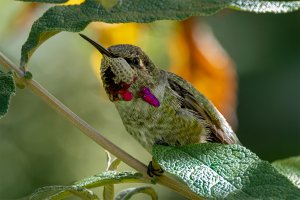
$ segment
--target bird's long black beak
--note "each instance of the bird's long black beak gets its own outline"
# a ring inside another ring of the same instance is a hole
[[[114,55],[105,48],[98,43],[96,42],[84,35],[79,33],[79,35],[90,43],[97,49],[98,49],[100,53],[109,57],[113,58],[117,57]]]

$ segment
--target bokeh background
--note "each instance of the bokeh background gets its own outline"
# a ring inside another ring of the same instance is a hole
[[[204,90],[211,99],[215,102],[235,128],[240,139],[244,145],[265,160],[271,161],[300,154],[300,12],[279,15],[271,14],[255,14],[225,10],[213,16],[197,18],[184,22],[161,21],[145,25],[132,24],[128,26],[110,27],[100,23],[93,23],[83,32],[91,37],[100,40],[105,46],[124,42],[140,45],[159,67],[177,72]],[[0,199],[19,199],[33,192],[36,188],[48,185],[67,185],[77,180],[105,170],[106,162],[104,150],[71,125],[28,90],[17,89],[17,94],[12,100],[9,112],[0,122]],[[33,56],[30,62],[30,70],[36,79],[60,100],[109,139],[143,162],[148,163],[151,157],[125,130],[113,104],[109,102],[101,86],[97,70],[100,60],[100,55],[76,34],[64,32],[55,36],[42,45]],[[25,3],[8,0],[0,0],[0,50],[16,63],[19,62],[21,45],[25,42],[32,24],[48,7],[47,5]],[[171,191],[155,185],[161,199],[183,199]],[[128,167],[122,164],[119,170],[128,170]],[[133,199],[145,199],[141,194]],[[210,56],[205,54],[211,52]]]

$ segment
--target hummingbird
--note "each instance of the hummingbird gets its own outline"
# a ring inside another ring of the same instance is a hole
[[[127,44],[120,44],[112,46],[106,49],[98,43],[84,35],[79,35],[91,44],[103,55],[100,68],[103,86],[110,100],[115,104],[124,125],[128,133],[134,137],[150,154],[154,144],[162,144],[170,146],[179,146],[197,143],[216,142],[226,144],[240,144],[239,140],[234,132],[223,116],[210,101],[187,81],[175,74],[158,68],[141,48]],[[157,168],[153,170],[159,171]]]

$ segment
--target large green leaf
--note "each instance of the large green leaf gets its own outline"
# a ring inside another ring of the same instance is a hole
[[[180,147],[154,146],[153,153],[154,157],[164,170],[178,177],[190,187],[190,189],[202,197],[208,198],[247,199],[296,199],[300,197],[300,190],[296,187],[284,176],[277,171],[272,165],[265,161],[260,160],[256,155],[249,150],[239,145],[227,145],[209,143],[205,144],[197,144]]]
[[[97,199],[97,197],[88,189],[102,186],[123,183],[150,183],[141,177],[143,176],[139,173],[133,172],[125,172],[107,171],[84,179],[76,182],[72,185],[68,186],[48,186],[37,189],[30,197],[30,199],[34,200],[47,199],[51,200],[62,199],[69,196],[73,194],[82,198],[89,199]]]
[[[299,188],[300,188],[300,156],[296,157],[293,157],[282,160],[279,160],[272,163],[272,164],[280,173],[284,175],[293,183]]]
[[[15,94],[16,90],[14,80],[12,74],[13,73],[5,73],[1,71],[0,72],[0,118],[1,118],[7,113],[11,97],[11,96]]]
[[[90,22],[99,21],[110,23],[133,22],[151,22],[157,20],[167,19],[174,20],[182,20],[192,16],[200,16],[211,15],[224,8],[230,8],[247,11],[263,13],[267,12],[280,13],[288,12],[296,10],[300,8],[300,1],[287,2],[265,1],[260,1],[224,0],[184,0],[186,1],[178,0],[120,0],[118,1],[114,0],[112,4],[107,5],[108,0],[86,0],[85,2],[79,5],[59,6],[52,7],[45,12],[43,16],[38,19],[33,25],[28,38],[22,48],[21,59],[21,66],[25,66],[31,56],[38,46],[42,44],[46,40],[61,31],[79,32],[85,28]],[[66,2],[63,0],[32,0],[32,2],[45,2],[49,3]]]

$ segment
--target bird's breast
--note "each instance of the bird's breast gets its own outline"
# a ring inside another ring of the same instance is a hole
[[[172,145],[182,145],[192,143],[198,143],[200,140],[200,135],[203,129],[203,127],[196,118],[182,115],[178,110],[179,106],[177,100],[168,89],[157,88],[156,92],[154,92],[160,102],[160,106],[158,107],[151,105],[140,98],[136,98],[128,102],[120,101],[115,103],[117,109],[121,117],[126,130],[146,148],[150,152],[153,145],[157,142],[163,142]],[[163,94],[157,91],[164,92]]]

